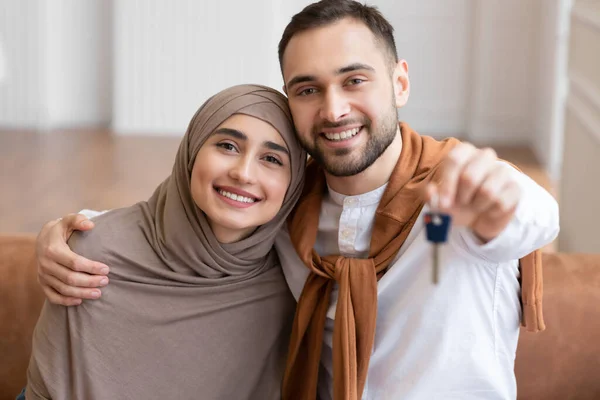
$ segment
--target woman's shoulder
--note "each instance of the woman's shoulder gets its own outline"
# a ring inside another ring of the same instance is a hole
[[[71,236],[67,242],[72,251],[84,257],[100,262],[108,262],[111,254],[126,251],[130,246],[135,247],[137,243],[144,241],[144,236],[141,227],[141,222],[144,217],[140,203],[127,207],[114,209],[101,214],[93,218],[94,228],[88,231],[75,231]]]

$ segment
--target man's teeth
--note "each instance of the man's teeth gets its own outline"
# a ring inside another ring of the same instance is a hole
[[[338,133],[325,133],[325,137],[329,140],[335,141],[347,139],[354,136],[360,131],[360,127],[356,128]]]
[[[233,200],[246,203],[253,203],[256,201],[255,199],[235,194],[222,190],[218,190],[219,194],[220,194]]]

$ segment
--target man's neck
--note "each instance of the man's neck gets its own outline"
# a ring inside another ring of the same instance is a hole
[[[326,173],[326,178],[328,186],[333,190],[341,194],[351,196],[363,194],[374,190],[388,182],[400,157],[402,146],[402,142],[400,130],[399,128],[393,141],[384,152],[372,165],[362,172],[358,174],[346,177],[337,177]]]

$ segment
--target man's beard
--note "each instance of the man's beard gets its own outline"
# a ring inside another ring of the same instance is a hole
[[[356,175],[362,172],[371,166],[385,151],[394,140],[398,127],[398,121],[396,107],[391,107],[390,111],[384,115],[380,126],[373,131],[372,121],[365,117],[361,120],[343,121],[337,124],[326,123],[317,128],[313,129],[312,143],[301,137],[301,143],[311,157],[321,164],[328,173],[337,177],[346,177]],[[319,140],[327,140],[321,138],[322,128],[332,128],[356,123],[360,123],[364,131],[360,134],[366,134],[368,139],[363,149],[362,154],[358,154],[361,149],[351,149],[347,148],[335,149],[331,149],[326,153],[322,147],[318,145]],[[353,156],[350,154],[353,152],[358,153]]]

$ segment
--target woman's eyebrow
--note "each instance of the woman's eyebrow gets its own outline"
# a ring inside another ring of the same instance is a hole
[[[221,134],[233,137],[240,140],[247,140],[248,138],[245,134],[240,131],[234,129],[228,128],[220,128],[214,132],[216,133],[214,134]]]
[[[229,128],[220,128],[214,132],[215,134],[219,134],[233,137],[240,140],[247,141],[249,137],[241,131]],[[276,143],[271,141],[266,141],[262,143],[263,147],[273,150],[283,152],[289,156],[289,152],[287,148]]]
[[[264,143],[263,141],[263,146],[269,149],[282,152],[288,155],[289,157],[289,153],[288,149],[274,142],[269,141],[265,141]]]

